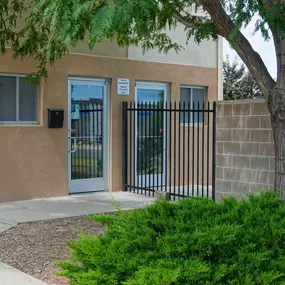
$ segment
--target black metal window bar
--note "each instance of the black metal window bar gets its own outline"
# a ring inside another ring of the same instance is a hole
[[[165,191],[169,193],[171,201],[181,197],[207,197],[215,199],[215,165],[216,121],[216,102],[192,102],[170,102],[164,103],[162,102],[150,103],[123,102],[123,169],[122,173],[123,185],[123,190],[139,194],[153,196],[156,191]]]

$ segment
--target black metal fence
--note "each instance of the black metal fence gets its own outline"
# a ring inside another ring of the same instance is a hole
[[[215,163],[216,119],[216,103],[192,102],[143,103],[123,102],[123,187],[124,191],[130,191],[139,194],[153,196],[156,191],[163,191],[169,193],[170,199],[174,200],[179,197],[208,197],[215,198]]]

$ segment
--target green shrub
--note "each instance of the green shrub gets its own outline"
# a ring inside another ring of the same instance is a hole
[[[96,216],[91,219],[104,223],[107,227],[107,233],[103,236],[83,236],[77,241],[69,244],[72,251],[73,263],[61,263],[62,274],[71,279],[71,284],[84,285],[118,285],[163,285],[190,284],[196,285],[225,284],[234,285],[238,284],[247,285],[285,284],[285,204],[272,192],[266,192],[259,196],[249,196],[249,200],[239,202],[232,198],[227,199],[221,204],[216,204],[208,199],[187,199],[174,203],[160,201],[142,210],[123,212],[117,216]]]

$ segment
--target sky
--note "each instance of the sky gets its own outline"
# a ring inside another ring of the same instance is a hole
[[[243,32],[245,36],[250,42],[254,50],[258,52],[265,63],[270,73],[273,77],[274,78],[276,78],[276,60],[273,41],[269,40],[268,42],[264,41],[260,32],[257,32],[254,36],[253,34],[254,30],[255,22],[257,18],[253,18],[252,22],[249,25]],[[223,48],[223,52],[224,58],[225,58],[227,54],[232,61],[236,59],[236,58],[240,61],[241,61],[238,56],[236,52],[230,47],[228,43],[224,39]]]

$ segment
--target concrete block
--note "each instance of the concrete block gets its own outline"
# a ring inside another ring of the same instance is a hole
[[[241,154],[244,155],[250,155],[248,156],[255,155],[259,155],[259,144],[253,143],[242,143],[241,148]]]
[[[230,155],[221,154],[217,154],[216,157],[216,165],[222,167],[232,167],[232,156]]]
[[[255,183],[251,183],[250,185],[249,183],[249,191],[252,193],[259,193],[266,190],[270,189],[272,187],[269,185],[267,185]]]
[[[252,102],[251,105],[251,115],[268,115],[269,113],[265,102],[263,103],[258,103]]]
[[[236,116],[232,117],[230,116],[227,116],[223,117],[217,117],[217,129],[221,128],[230,129],[242,129],[240,128],[246,129],[250,128],[251,129],[259,129],[259,117],[257,116]]]
[[[268,142],[270,141],[269,134],[269,130],[251,130],[251,141],[254,142]]]
[[[268,157],[251,157],[251,169],[264,170],[270,170],[270,158]]]
[[[232,114],[232,104],[228,104],[223,102],[218,102],[217,105],[217,117],[222,116],[231,116]]]
[[[216,145],[216,153],[219,154],[223,154],[223,148],[224,150],[223,142],[217,142]]]
[[[169,192],[156,190],[155,193],[155,195],[154,195],[157,200],[168,200],[166,201],[170,200],[170,194]]]
[[[250,115],[250,103],[237,103],[232,105],[234,106],[232,107],[233,111],[233,115],[237,116],[246,115]]]
[[[262,156],[270,156],[274,157],[275,155],[275,151],[274,144],[272,143],[261,143],[259,149],[259,154]]]
[[[232,140],[235,142],[250,142],[250,138],[251,132],[252,131],[244,129],[238,130],[240,129],[235,129],[231,131],[233,132],[232,136]]]
[[[241,145],[240,143],[232,142],[224,142],[224,154],[241,154]]]
[[[254,128],[258,129],[259,127],[259,117],[253,116],[242,116],[241,119],[241,127],[245,129],[256,129]]]
[[[275,158],[274,157],[270,157],[270,169],[271,171],[275,171]]]
[[[240,181],[241,177],[241,173],[242,171],[241,169],[231,168],[225,168],[224,171],[224,179],[228,180],[229,181]]]
[[[226,129],[237,128],[241,128],[241,117],[236,117],[226,116],[224,117],[217,117],[216,123],[217,129]]]
[[[224,108],[223,113],[224,111],[224,116],[231,116],[232,115],[232,111],[233,105],[231,104],[224,104]]]
[[[271,131],[272,126],[271,128],[271,123],[270,116],[266,116],[266,115],[264,116],[260,116],[259,119],[260,125],[258,126],[262,129],[270,129]]]
[[[232,186],[232,192],[238,194],[242,193],[246,193],[249,192],[249,183],[239,182],[234,182],[236,181],[230,183],[232,183],[231,186],[232,184],[231,188]]]
[[[219,192],[231,192],[231,181],[222,180],[220,179],[216,179],[216,191]]]
[[[216,113],[217,117],[223,116],[224,114],[224,110],[222,102],[221,103],[217,102],[219,103],[216,105]]]
[[[225,168],[224,171],[224,179],[232,181],[252,183],[254,182],[258,182],[259,180],[259,171],[255,170],[246,169],[236,168]]]
[[[224,128],[223,121],[224,123],[224,117],[218,117],[217,115],[216,122],[216,126],[217,130],[220,129]]]
[[[257,170],[242,170],[242,177],[241,181],[248,182],[248,183],[253,182],[258,182],[259,180],[259,171]]]
[[[219,179],[223,179],[224,178],[223,175],[223,168],[221,167],[216,167],[216,178]]]
[[[217,141],[232,141],[232,130],[230,129],[217,129],[216,134]]]
[[[259,174],[259,183],[265,184],[268,185],[272,185],[273,187],[274,183],[275,173],[270,171],[260,171]]]
[[[244,118],[240,116],[236,116],[234,117],[230,117],[225,123],[227,127],[228,125],[228,127],[233,129],[238,128],[242,128],[243,119]]]
[[[250,157],[244,156],[233,156],[233,167],[236,168],[250,168]]]
[[[274,143],[274,139],[272,130],[270,130],[269,133],[270,139],[269,137],[270,142]]]

